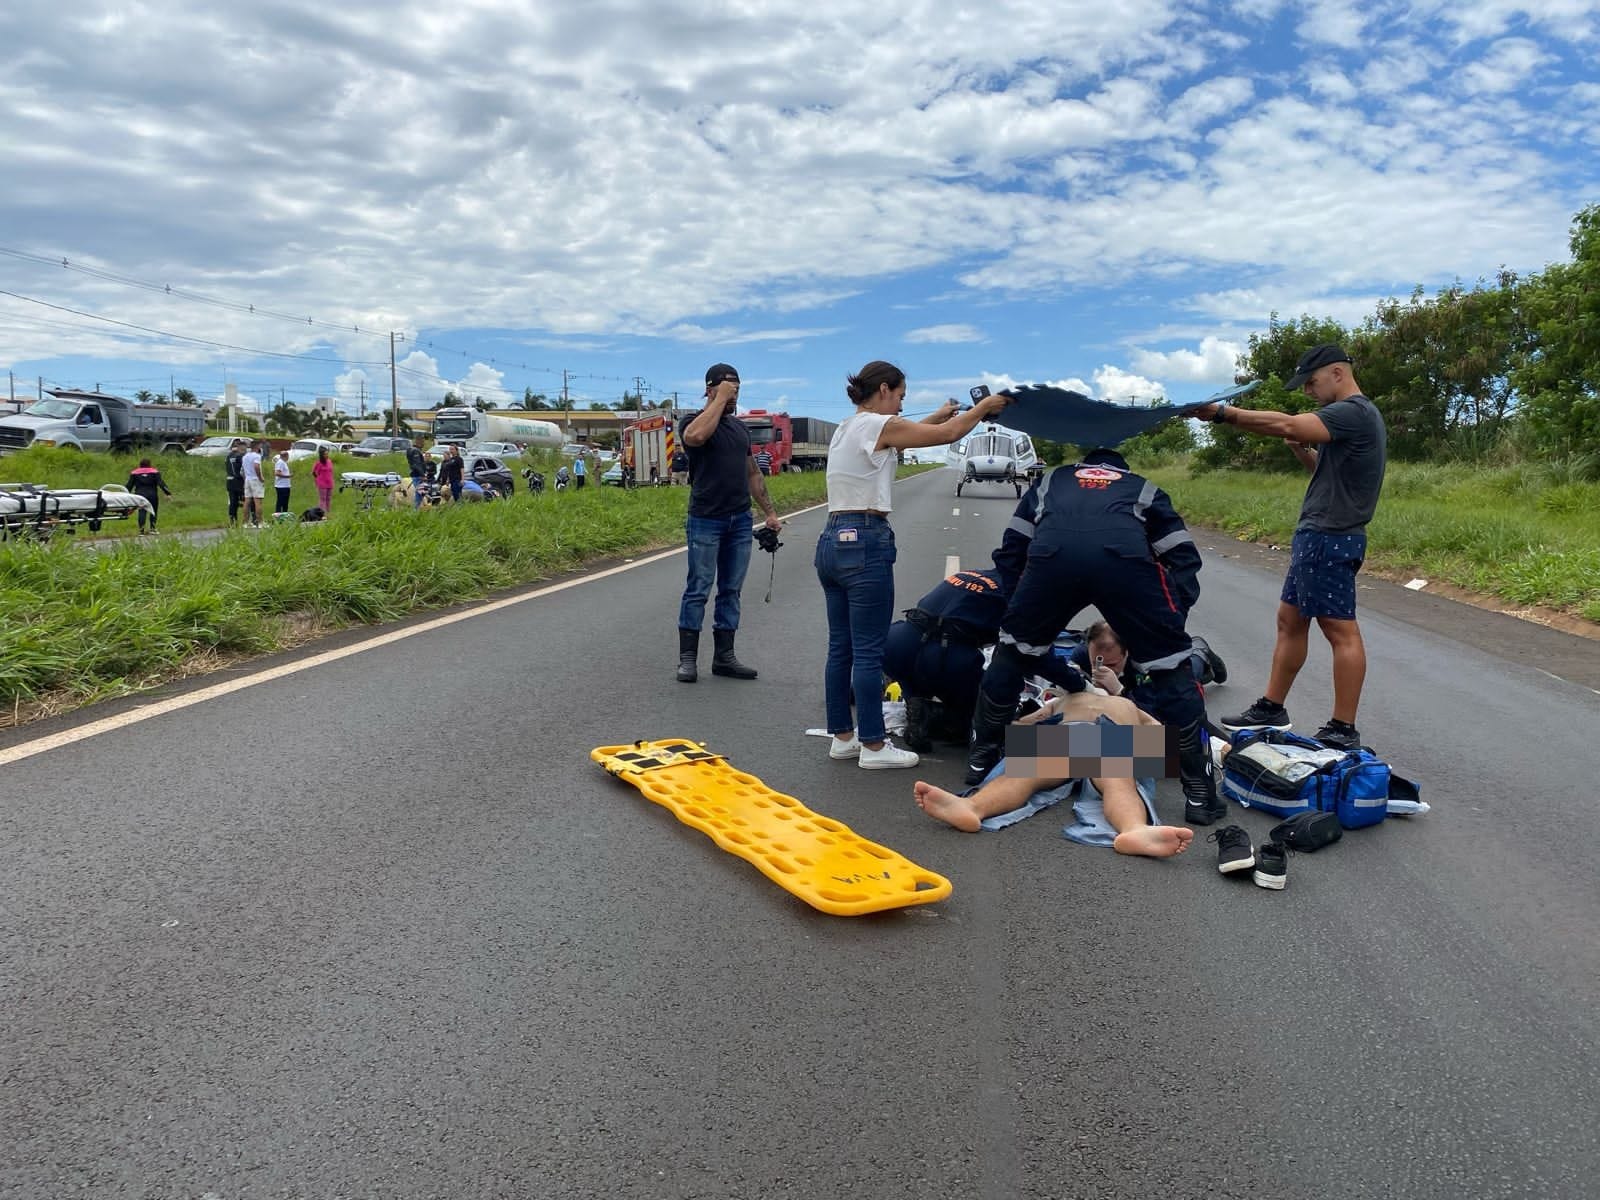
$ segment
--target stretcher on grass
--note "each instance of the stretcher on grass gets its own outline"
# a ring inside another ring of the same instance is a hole
[[[104,521],[125,519],[139,511],[153,511],[150,501],[115,484],[108,484],[96,489],[53,489],[42,484],[0,483],[0,540],[23,539],[45,541],[57,530],[75,531],[78,524],[87,525],[91,532],[98,531]]]
[[[842,823],[813,812],[795,798],[773,791],[757,777],[738,770],[720,756],[685,738],[594,748],[590,757],[611,774],[637,787],[647,798],[669,809],[680,821],[708,835],[721,849],[749,861],[772,881],[819,910],[833,915],[852,916],[944,900],[953,892],[950,880],[862,837]]]

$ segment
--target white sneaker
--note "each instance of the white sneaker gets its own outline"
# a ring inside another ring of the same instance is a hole
[[[857,737],[853,733],[848,742],[841,742],[835,737],[830,737],[830,744],[829,755],[831,759],[838,760],[856,759],[862,753],[862,747]]]
[[[897,747],[886,738],[881,748],[877,750],[862,746],[859,750],[859,766],[864,769],[886,769],[915,767],[919,762],[919,757],[915,752]]]

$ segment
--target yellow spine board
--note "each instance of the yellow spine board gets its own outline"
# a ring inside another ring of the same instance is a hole
[[[667,809],[682,822],[705,833],[722,849],[748,861],[775,883],[819,910],[834,915],[851,916],[940,901],[950,896],[953,887],[947,878],[921,867],[888,848],[862,838],[844,824],[813,812],[798,800],[768,788],[759,778],[741,771],[696,743],[683,738],[594,748],[590,758]]]

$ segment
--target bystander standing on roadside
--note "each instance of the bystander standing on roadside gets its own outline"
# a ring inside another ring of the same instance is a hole
[[[263,442],[254,442],[243,456],[241,465],[244,483],[244,502],[246,523],[253,528],[261,528],[265,490],[265,481],[262,469],[262,452],[267,444]]]
[[[313,480],[318,496],[318,505],[325,515],[331,511],[331,499],[334,487],[334,474],[333,465],[326,447],[319,447],[317,459],[312,470]]]
[[[242,439],[234,439],[225,460],[225,479],[228,501],[228,525],[237,526],[239,510],[244,500],[245,492],[243,462],[246,446]]]
[[[420,509],[423,502],[423,484],[427,476],[428,460],[420,446],[414,443],[405,451],[412,488],[413,509]],[[446,447],[446,455],[450,448]]]
[[[687,453],[680,446],[674,450],[670,464],[671,482],[675,485],[682,485],[688,482],[689,461]]]
[[[273,469],[276,497],[275,516],[279,514],[287,515],[290,511],[290,498],[292,486],[291,471],[287,448],[279,451],[273,461]]]
[[[464,462],[458,447],[452,445],[446,448],[445,456],[438,467],[438,485],[441,490],[448,488],[452,501],[461,500],[464,478]]]
[[[149,533],[155,534],[161,494],[173,495],[164,481],[158,468],[152,466],[150,458],[142,458],[138,467],[131,472],[126,486],[130,492],[147,500],[151,506],[148,515]],[[146,533],[146,512],[142,507],[136,515],[140,534]]]
[[[716,587],[712,626],[714,645],[712,672],[716,675],[740,679],[756,679],[757,671],[736,659],[735,637],[741,618],[741,591],[752,551],[753,524],[750,512],[752,497],[762,509],[767,528],[777,531],[782,525],[752,456],[749,430],[736,416],[740,382],[736,368],[720,362],[707,370],[705,408],[683,420],[680,430],[681,443],[689,459],[690,492],[686,530],[688,546],[687,580],[679,611],[679,663],[676,677],[679,682],[696,682],[698,648],[706,607],[714,582]]]
[[[857,410],[838,427],[830,442],[827,471],[828,517],[813,559],[826,601],[829,637],[824,684],[831,759],[856,759],[863,769],[905,768],[918,764],[917,753],[894,746],[885,735],[882,707],[882,668],[885,640],[893,618],[895,539],[889,520],[892,490],[899,450],[952,444],[1004,409],[1010,398],[1001,392],[961,412],[952,400],[918,423],[900,417],[907,386],[904,372],[886,361],[873,361],[847,380],[847,394]],[[854,719],[851,713],[851,690],[856,701]]]
[[[1355,722],[1366,671],[1365,646],[1356,616],[1356,578],[1366,554],[1366,528],[1375,512],[1386,467],[1386,428],[1379,409],[1360,390],[1350,358],[1340,346],[1324,343],[1303,353],[1286,388],[1299,389],[1318,403],[1317,411],[1298,414],[1246,409],[1222,403],[1195,410],[1194,417],[1233,425],[1249,433],[1283,439],[1311,476],[1292,543],[1291,560],[1277,612],[1275,645],[1265,694],[1241,714],[1220,720],[1225,729],[1291,727],[1284,702],[1307,656],[1310,622],[1315,619],[1333,653],[1333,716],[1314,736],[1326,745],[1347,749],[1361,745]]]
[[[772,457],[769,446],[763,444],[755,454],[756,465],[761,474],[768,477],[772,476]]]
[[[587,470],[584,454],[580,451],[574,458],[573,473],[576,489],[581,490],[585,487]]]

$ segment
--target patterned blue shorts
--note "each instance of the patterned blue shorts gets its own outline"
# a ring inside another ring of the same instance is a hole
[[[1305,530],[1294,533],[1290,565],[1280,597],[1283,602],[1297,607],[1304,616],[1352,620],[1356,617],[1356,577],[1364,559],[1367,539],[1365,533],[1333,534],[1312,530]]]

